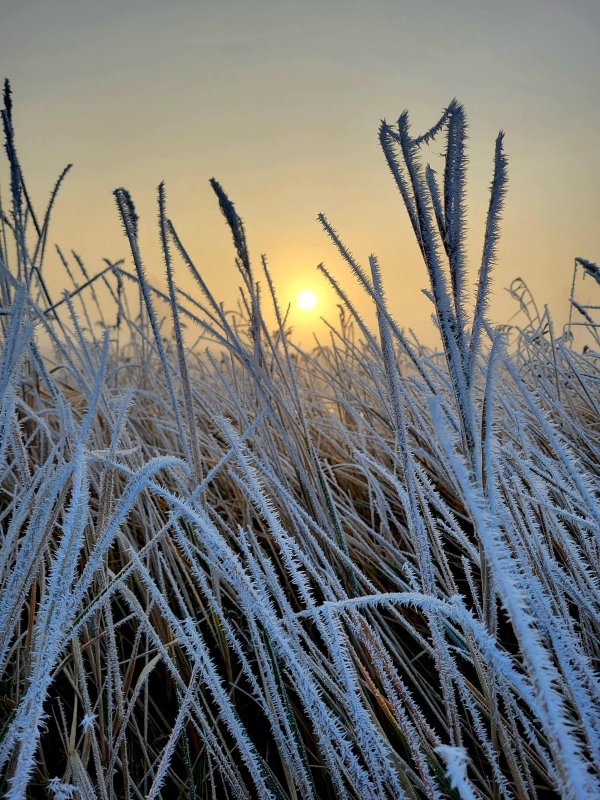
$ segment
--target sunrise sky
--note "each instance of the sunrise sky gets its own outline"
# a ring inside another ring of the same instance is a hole
[[[547,302],[560,321],[566,315],[573,256],[600,259],[600,45],[600,3],[596,0],[371,0],[367,2],[224,0],[220,2],[137,0],[3,0],[0,9],[0,72],[13,82],[17,144],[30,190],[40,208],[63,165],[75,163],[58,204],[50,239],[79,252],[91,270],[100,268],[103,256],[114,260],[128,253],[111,192],[120,185],[130,189],[140,214],[143,251],[150,278],[162,282],[156,222],[156,185],[166,180],[169,215],[210,286],[228,304],[235,302],[237,282],[230,239],[207,180],[217,177],[244,218],[253,260],[266,252],[284,305],[304,288],[319,298],[315,311],[295,310],[293,320],[303,337],[321,312],[335,319],[335,306],[314,266],[322,260],[345,282],[360,309],[368,308],[315,219],[323,210],[360,261],[375,251],[382,267],[389,303],[400,324],[428,335],[430,306],[420,291],[427,278],[403,207],[376,141],[380,118],[392,121],[407,107],[416,132],[430,126],[454,95],[465,104],[470,123],[469,218],[473,279],[479,253],[495,135],[505,129],[510,178],[492,309],[495,321],[506,321],[515,308],[503,290],[518,274],[530,285],[540,306]],[[47,267],[55,292],[64,282],[52,256]],[[6,171],[3,165],[2,190],[6,195]]]

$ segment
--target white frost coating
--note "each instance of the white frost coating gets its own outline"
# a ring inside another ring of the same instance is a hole
[[[521,281],[510,290],[522,309],[514,328],[494,331],[487,318],[507,177],[503,134],[496,139],[493,176],[474,300],[470,308],[465,219],[467,116],[456,100],[422,136],[411,135],[407,112],[393,125],[381,123],[380,142],[424,259],[442,349],[431,352],[393,317],[396,298],[385,297],[385,269],[373,254],[361,264],[323,213],[318,221],[376,312],[376,330],[362,317],[354,294],[326,265],[319,268],[340,299],[339,325],[329,325],[330,339],[309,353],[296,347],[265,256],[257,273],[238,212],[217,180],[211,182],[233,240],[242,286],[239,311],[225,310],[192,259],[168,215],[165,186],[158,188],[158,223],[168,292],[151,285],[142,264],[137,212],[126,189],[114,192],[131,256],[90,272],[79,255],[47,248],[48,225],[63,171],[43,217],[35,214],[15,149],[10,90],[5,88],[3,119],[10,189],[3,194],[0,227],[0,782],[8,800],[23,800],[41,784],[53,798],[192,797],[379,800],[418,796],[439,800],[454,791],[464,800],[546,796],[590,800],[600,795],[595,765],[600,757],[598,522],[600,385],[594,353],[579,353],[569,335],[556,336],[549,314],[541,314]],[[445,166],[435,173],[424,157],[428,144],[445,136]],[[44,277],[47,268],[64,269],[68,288],[52,299]],[[576,266],[597,281],[593,262],[577,259]],[[590,310],[584,309],[588,334],[598,340]],[[193,291],[178,275],[182,266],[193,277]]]

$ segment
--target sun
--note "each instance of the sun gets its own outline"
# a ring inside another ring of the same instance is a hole
[[[298,308],[304,312],[309,312],[314,310],[318,302],[318,298],[314,291],[307,289],[303,289],[298,294],[296,300]]]

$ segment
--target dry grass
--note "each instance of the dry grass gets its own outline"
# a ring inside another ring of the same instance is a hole
[[[132,253],[131,266],[115,263],[94,279],[63,257],[75,286],[62,298],[50,299],[43,284],[48,221],[33,214],[14,146],[10,93],[5,91],[4,121],[13,207],[3,212],[1,262],[3,362],[0,377],[0,786],[7,797],[103,798],[474,798],[597,797],[600,730],[598,678],[599,374],[594,352],[580,353],[525,301],[509,337],[489,328],[484,317],[506,178],[501,136],[498,147],[476,308],[465,308],[463,255],[464,112],[454,102],[426,137],[411,139],[404,115],[396,128],[382,127],[382,145],[412,219],[429,275],[443,345],[437,353],[408,342],[386,309],[375,258],[365,270],[356,263],[324,217],[321,221],[378,311],[379,331],[369,331],[338,286],[345,309],[327,345],[312,352],[299,351],[286,331],[264,261],[259,280],[246,249],[242,222],[218,183],[212,184],[233,235],[245,304],[240,314],[224,313],[193,265],[166,214],[164,187],[159,188],[159,218],[169,290],[163,297],[145,281],[133,203],[124,189],[114,193]],[[448,136],[444,186],[418,162],[419,147],[444,130]],[[199,293],[183,296],[172,277],[175,264],[193,274]],[[182,325],[203,334],[204,349],[184,345]],[[280,329],[268,331],[260,307],[274,303]],[[167,301],[171,322],[161,322],[156,309]],[[94,293],[103,284],[114,311]],[[52,353],[42,355],[36,341],[50,340]],[[131,278],[139,292],[139,302],[125,289]],[[105,328],[92,320],[105,311]]]

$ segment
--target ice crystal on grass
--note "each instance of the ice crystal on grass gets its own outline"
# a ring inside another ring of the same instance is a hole
[[[595,287],[599,268],[584,258],[575,259],[570,322],[560,337],[548,311],[539,310],[522,279],[510,286],[520,314],[515,324],[494,331],[487,316],[507,181],[503,133],[496,140],[490,197],[472,309],[466,288],[471,278],[465,249],[466,114],[454,99],[427,132],[413,135],[407,113],[380,128],[380,144],[417,238],[442,347],[432,352],[406,333],[384,294],[386,269],[374,255],[358,260],[324,214],[318,216],[325,233],[376,312],[376,331],[362,318],[354,292],[323,263],[319,269],[338,295],[342,312],[328,342],[307,353],[294,343],[264,255],[257,270],[239,213],[217,180],[210,181],[233,240],[242,285],[239,311],[225,310],[168,217],[165,186],[158,186],[158,221],[167,292],[147,280],[134,201],[123,187],[114,192],[130,258],[101,261],[95,272],[74,252],[48,248],[51,214],[68,167],[58,178],[43,216],[33,208],[16,148],[13,97],[6,83],[2,111],[10,204],[0,218],[0,789],[11,800],[33,796],[40,785],[53,798],[171,797],[383,800],[387,798],[596,798],[599,794],[600,727],[598,538],[600,465],[600,382],[594,345],[580,349],[575,331],[582,327],[597,344],[594,304],[584,306],[574,297],[578,274]],[[44,280],[44,264],[53,257],[69,288],[53,299]],[[445,161],[438,173],[426,162],[427,146],[445,135]],[[272,303],[276,329],[265,323],[264,302]]]

